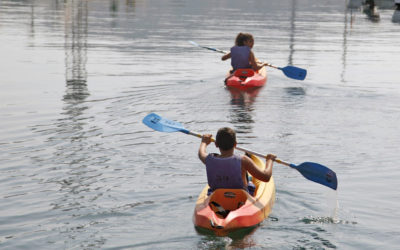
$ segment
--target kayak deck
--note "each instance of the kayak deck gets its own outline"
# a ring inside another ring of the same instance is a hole
[[[209,232],[218,236],[225,236],[238,230],[251,228],[258,225],[270,214],[275,198],[275,184],[272,176],[270,181],[266,183],[253,178],[253,182],[256,188],[254,196],[252,196],[244,190],[240,189],[216,189],[209,197],[207,194],[209,188],[208,184],[201,192],[197,200],[193,217],[193,222],[196,228]],[[250,156],[260,168],[265,168],[265,163],[259,158],[255,156]]]
[[[236,88],[242,90],[247,90],[257,88],[259,88],[265,85],[267,81],[267,72],[265,67],[263,67],[257,72],[255,72],[251,69],[238,69],[232,74],[228,74],[226,81],[226,86],[229,87]]]

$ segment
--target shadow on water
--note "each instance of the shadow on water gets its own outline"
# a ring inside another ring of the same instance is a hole
[[[304,88],[302,87],[287,87],[286,86],[285,91],[289,96],[294,97],[302,97],[306,95],[306,92]]]
[[[253,104],[259,92],[263,88],[258,88],[247,91],[242,91],[232,88],[227,88],[231,95],[231,109],[230,113],[231,123],[234,124],[234,127],[237,133],[251,133],[252,131],[254,121],[252,117],[252,111],[254,111]]]

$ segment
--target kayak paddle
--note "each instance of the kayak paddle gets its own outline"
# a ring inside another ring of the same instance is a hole
[[[307,74],[307,71],[304,69],[293,66],[279,67],[269,64],[267,66],[275,68],[281,70],[287,77],[298,80],[304,80]]]
[[[330,169],[320,164],[311,162],[305,162],[299,165],[297,165],[283,161],[277,158],[276,157],[275,162],[291,167],[299,171],[305,178],[309,180],[323,185],[336,190],[337,188],[337,180],[336,173]],[[142,122],[149,127],[157,131],[164,132],[180,132],[191,135],[201,138],[203,135],[196,133],[192,132],[184,128],[182,124],[178,122],[169,120],[158,115],[154,113],[150,113],[144,118]],[[236,146],[236,149],[242,151],[264,158],[267,156],[241,147]],[[211,141],[215,141],[214,137]]]
[[[195,46],[206,49],[210,50],[224,54],[226,54],[229,52],[225,51],[218,49],[210,47],[202,46],[197,43],[193,41],[188,41]]]
[[[307,74],[307,70],[297,67],[294,66],[278,67],[271,64],[267,64],[266,66],[281,70],[287,77],[298,80],[304,80]],[[193,41],[188,41],[195,46],[206,49],[225,54],[229,53],[226,51],[210,47],[202,46]]]

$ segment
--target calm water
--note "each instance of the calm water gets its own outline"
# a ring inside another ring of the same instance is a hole
[[[400,113],[399,54],[400,24],[392,22],[394,10],[392,1],[378,1],[379,19],[371,18],[361,10],[358,1],[301,0],[263,1],[132,0],[122,1],[55,1],[51,0],[17,1],[0,1],[0,249],[208,249],[243,248],[266,249],[314,249],[328,248],[351,249],[397,249],[400,243],[399,129]],[[205,170],[197,157],[199,139],[179,133],[166,134],[152,131],[140,122],[150,111],[181,122],[191,131],[215,133],[223,125],[237,129],[239,144],[259,152],[277,154],[281,159],[296,163],[312,161],[325,165],[337,172],[339,183],[338,192],[306,180],[295,170],[276,164],[274,168],[277,197],[271,216],[252,233],[234,238],[218,238],[198,234],[193,227],[192,215],[196,198],[206,182]],[[305,82],[288,79],[278,70],[270,68],[268,83],[256,96],[234,95],[223,87],[223,79],[230,63],[220,61],[220,54],[194,47],[188,41],[226,50],[232,46],[235,35],[241,31],[251,32],[255,38],[254,51],[257,57],[279,66],[294,65],[309,70]]]

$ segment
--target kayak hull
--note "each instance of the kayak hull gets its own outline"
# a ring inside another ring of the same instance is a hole
[[[267,80],[267,72],[265,67],[263,67],[257,72],[252,71],[254,70],[248,69],[239,69],[232,74],[228,74],[228,76],[226,80],[226,86],[230,88],[235,88],[244,91],[262,87],[266,84]],[[246,73],[239,72],[240,70],[244,72]],[[252,73],[248,74],[249,70]]]
[[[253,182],[256,187],[254,196],[252,196],[244,190],[240,189],[216,189],[211,195],[207,196],[209,186],[207,184],[198,197],[196,204],[193,217],[193,222],[196,228],[206,232],[219,236],[225,236],[237,231],[257,227],[270,213],[275,200],[275,186],[273,176],[268,183],[253,178]],[[265,163],[259,158],[255,156],[251,156],[252,158],[261,169],[265,168]]]

